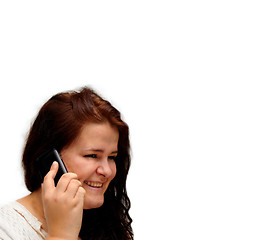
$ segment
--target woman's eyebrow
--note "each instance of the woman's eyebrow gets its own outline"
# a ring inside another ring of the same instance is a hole
[[[87,149],[88,151],[99,152],[103,153],[105,151],[101,149],[88,148],[90,149]],[[118,150],[114,150],[116,151],[112,151],[111,154],[117,154],[118,152]]]
[[[103,150],[99,149],[95,149],[91,148],[86,150],[90,151],[99,152],[103,152]]]

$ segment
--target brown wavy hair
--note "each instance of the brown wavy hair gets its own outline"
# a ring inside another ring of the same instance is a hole
[[[60,152],[63,148],[68,146],[76,139],[85,123],[94,122],[99,123],[107,121],[113,126],[117,127],[119,132],[118,153],[116,162],[117,172],[115,177],[111,182],[105,194],[105,199],[104,203],[101,207],[96,209],[84,210],[80,237],[84,240],[88,239],[93,240],[124,240],[133,239],[133,232],[131,226],[132,220],[129,214],[130,202],[126,189],[126,181],[130,165],[130,153],[129,130],[128,126],[121,118],[120,112],[107,101],[101,97],[94,91],[88,87],[84,87],[78,91],[65,92],[57,94],[52,97],[43,105],[31,127],[25,145],[22,158],[22,164],[24,172],[25,183],[29,191],[32,192],[40,188],[42,181],[36,168],[35,161],[36,157],[48,149],[55,148]]]

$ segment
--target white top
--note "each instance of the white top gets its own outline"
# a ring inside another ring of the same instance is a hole
[[[44,240],[47,234],[41,227],[41,222],[39,222],[37,218],[32,215],[25,207],[16,201],[11,203],[0,208],[0,239],[3,240]]]

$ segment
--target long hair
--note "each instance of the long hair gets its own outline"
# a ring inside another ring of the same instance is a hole
[[[126,189],[126,181],[130,165],[130,153],[129,130],[128,125],[121,119],[120,112],[105,100],[88,87],[84,87],[79,91],[73,91],[56,94],[52,97],[43,105],[31,127],[24,149],[22,159],[22,164],[24,172],[25,183],[29,191],[32,192],[40,188],[42,181],[35,166],[34,161],[40,154],[48,149],[55,148],[60,152],[64,148],[70,145],[76,139],[85,123],[94,122],[99,123],[107,121],[113,126],[117,127],[119,134],[117,162],[116,160],[117,173],[115,177],[111,182],[104,196],[104,203],[101,207],[96,209],[84,210],[80,237],[84,240],[88,239],[93,240],[124,240],[133,239],[133,234],[131,226],[132,220],[129,214],[130,202]]]

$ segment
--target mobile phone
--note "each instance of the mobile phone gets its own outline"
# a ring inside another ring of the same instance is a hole
[[[42,180],[43,180],[46,175],[50,170],[51,166],[54,161],[58,162],[59,166],[58,171],[56,175],[54,180],[55,182],[55,186],[56,186],[61,176],[65,173],[67,173],[67,170],[62,159],[61,158],[58,152],[55,148],[45,152],[38,157],[36,158],[36,162],[38,169],[40,175]]]

